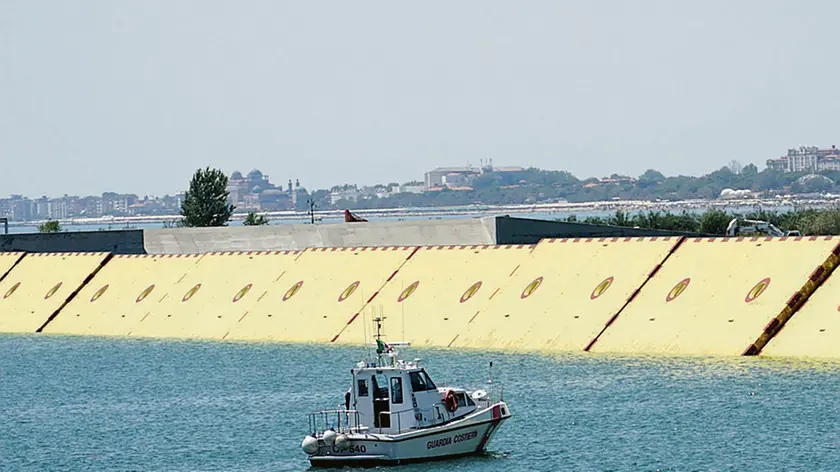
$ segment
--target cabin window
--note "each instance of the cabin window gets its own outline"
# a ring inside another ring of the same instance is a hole
[[[374,390],[374,397],[378,399],[385,399],[387,402],[388,396],[388,380],[386,376],[382,374],[375,374],[372,378],[372,383]]]
[[[457,399],[458,405],[459,407],[463,407],[467,406],[466,399],[466,395],[467,394],[461,393],[457,395]]]
[[[419,372],[411,372],[409,375],[413,391],[417,392],[422,391],[428,390],[428,388],[424,378],[420,374]]]
[[[374,427],[390,427],[389,401],[388,386],[388,379],[380,373],[371,377],[371,387],[373,391],[374,423]]]
[[[475,406],[475,404],[473,400],[467,394],[466,398],[466,402],[468,406]]]
[[[391,385],[391,394],[392,398],[391,400],[393,404],[399,404],[403,403],[402,379],[399,377],[393,377],[390,379]]]
[[[364,397],[368,396],[368,388],[366,380],[362,379],[358,379],[357,383],[358,385],[358,389],[357,387],[358,393],[356,394],[360,397]]]
[[[430,390],[436,390],[437,388],[435,384],[424,370],[420,370]]]
[[[413,391],[417,392],[422,391],[431,390],[435,390],[438,388],[436,386],[425,372],[426,371],[421,370],[421,371],[409,373],[411,383]]]

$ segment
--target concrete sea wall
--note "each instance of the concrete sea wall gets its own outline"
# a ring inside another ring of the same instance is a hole
[[[544,238],[654,236],[672,236],[679,233],[645,229],[505,217],[483,217],[431,220],[391,220],[360,223],[296,224],[280,224],[264,226],[233,226],[229,227],[91,231],[48,233],[27,233],[0,235],[0,251],[49,252],[109,252],[113,254],[198,254],[211,252],[266,251],[303,250],[309,248],[404,246],[527,244],[535,244]]]
[[[524,352],[574,352],[674,355],[747,355],[840,358],[840,325],[834,287],[840,284],[834,270],[840,260],[839,237],[743,238],[690,238],[677,236],[570,239],[543,239],[532,245],[414,245],[375,247],[309,248],[288,251],[212,252],[198,254],[0,253],[0,331],[105,336],[351,344],[371,343],[372,317],[385,315],[388,339],[409,341],[420,346],[471,348]]]
[[[17,233],[0,235],[0,252],[11,252],[18,251],[34,253],[85,252],[108,252],[116,254],[144,254],[144,231],[137,229],[132,230],[84,231],[72,231],[52,233]]]

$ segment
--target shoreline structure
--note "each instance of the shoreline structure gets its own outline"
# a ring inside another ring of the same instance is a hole
[[[582,217],[590,216],[594,213],[610,214],[620,210],[630,213],[642,211],[700,212],[712,209],[748,211],[756,208],[781,210],[810,209],[822,209],[836,207],[840,201],[840,196],[831,195],[801,196],[784,196],[768,199],[731,199],[664,201],[609,201],[570,203],[545,203],[498,205],[474,205],[443,207],[368,209],[350,210],[365,218],[395,219],[440,218],[472,216],[497,216],[501,214],[520,215],[535,214],[555,215],[559,218],[583,212]],[[57,219],[63,227],[100,225],[165,224],[177,221],[181,215],[157,215],[153,216],[139,216]],[[291,223],[308,222],[311,217],[308,211],[287,210],[272,212],[254,212],[269,218],[274,223]],[[343,221],[343,210],[315,210],[314,214],[316,221],[337,220]],[[49,220],[32,220],[28,221],[9,221],[9,227],[35,227]],[[235,213],[230,221],[240,224],[248,213]]]

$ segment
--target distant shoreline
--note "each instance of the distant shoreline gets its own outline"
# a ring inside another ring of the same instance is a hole
[[[373,219],[454,217],[471,217],[540,214],[554,215],[558,218],[586,213],[590,216],[594,213],[611,214],[618,210],[629,212],[648,211],[692,212],[713,209],[745,211],[757,207],[784,211],[799,208],[825,208],[835,206],[840,202],[840,197],[800,197],[789,196],[771,199],[730,199],[671,201],[612,201],[573,203],[546,203],[499,205],[473,205],[444,207],[369,209],[350,210],[358,216]],[[181,215],[158,215],[154,216],[138,216],[58,219],[62,226],[128,226],[139,224],[162,224],[179,220]],[[308,212],[288,210],[273,212],[256,212],[274,221],[289,223],[310,223],[310,216]],[[316,210],[314,214],[317,221],[336,220],[343,221],[344,210]],[[35,227],[48,220],[9,221],[9,227]],[[235,213],[231,222],[242,222],[247,213]]]

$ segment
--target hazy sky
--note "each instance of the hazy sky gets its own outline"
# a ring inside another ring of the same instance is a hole
[[[259,168],[279,184],[296,177],[310,190],[336,184],[420,180],[427,169],[493,158],[495,165],[518,165],[567,170],[581,177],[623,173],[638,175],[650,166],[668,174],[704,174],[734,159],[764,168],[764,161],[798,145],[840,145],[836,105],[840,102],[838,17],[840,5],[836,0],[608,1],[597,0],[389,2],[237,1],[75,1],[1,0],[0,15],[0,194],[93,194],[108,190],[158,195],[184,189],[194,169],[208,165],[230,171]]]

